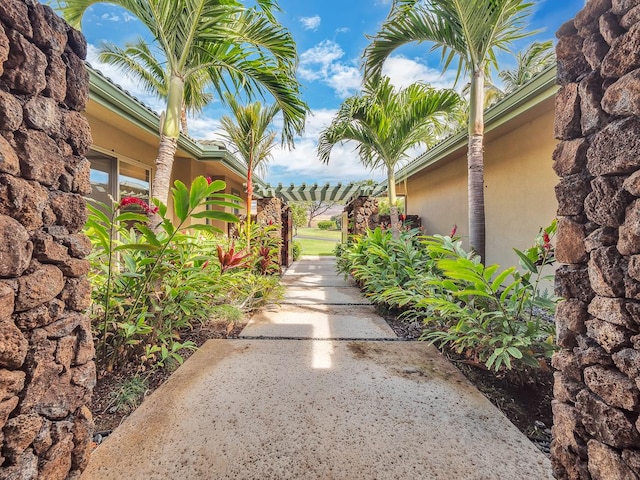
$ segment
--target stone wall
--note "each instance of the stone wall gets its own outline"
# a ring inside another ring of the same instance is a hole
[[[92,428],[91,415],[86,406],[95,383],[94,349],[89,318],[83,313],[90,303],[90,286],[86,276],[90,264],[83,258],[90,252],[91,244],[80,232],[86,218],[84,195],[90,193],[89,164],[84,155],[91,144],[89,126],[81,114],[88,100],[88,75],[84,67],[86,44],[81,34],[71,29],[48,8],[33,0],[1,0],[0,5],[0,451],[0,478],[47,479],[77,478],[87,462]]]
[[[640,0],[590,0],[582,11],[557,31],[558,81],[561,87],[556,100],[555,136],[561,141],[554,153],[554,169],[561,179],[556,189],[560,217],[556,251],[558,260],[564,264],[556,274],[556,291],[565,299],[558,307],[556,316],[558,351],[553,358],[555,377],[553,410],[554,416],[552,459],[555,477],[565,479],[640,479],[640,203]]]
[[[345,207],[344,212],[347,212],[349,221],[348,229],[349,235],[360,235],[365,233],[367,228],[372,229],[379,225],[378,204],[377,198],[371,197],[366,197],[362,196],[354,199]]]
[[[257,209],[256,220],[258,224],[266,226],[277,226],[273,234],[284,240],[283,235],[282,220],[283,210],[287,207],[280,198],[274,197],[257,199]],[[278,260],[278,265],[282,265],[282,253],[279,251],[277,262]]]

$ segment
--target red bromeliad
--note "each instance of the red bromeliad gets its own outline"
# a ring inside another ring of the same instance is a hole
[[[249,262],[247,259],[250,257],[250,254],[244,254],[241,252],[236,252],[233,242],[228,251],[225,253],[220,245],[217,246],[217,250],[218,258],[220,262],[221,266],[221,272],[223,273],[229,270],[236,268],[242,268],[247,266]]]
[[[454,237],[457,231],[457,224],[454,224],[454,225],[451,231],[449,236],[452,238]]]
[[[549,234],[546,232],[544,232],[543,235],[543,248],[546,250],[550,250],[552,246],[551,246]]]
[[[128,196],[121,199],[119,204],[120,208],[130,205],[137,205],[143,209],[146,213],[150,213],[154,214],[158,212],[158,207],[152,207],[141,199],[136,197]]]

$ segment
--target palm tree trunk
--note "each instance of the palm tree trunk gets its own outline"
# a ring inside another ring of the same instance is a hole
[[[396,189],[395,174],[392,168],[388,168],[388,198],[390,206],[390,216],[392,235],[394,239],[399,239],[400,235],[400,225],[398,212],[398,208],[396,202]]]
[[[184,83],[182,79],[173,75],[170,81],[167,104],[167,108],[164,120],[161,125],[161,131],[158,155],[156,159],[156,168],[152,191],[152,197],[157,199],[167,205],[168,200],[169,190],[174,159],[177,148],[177,144],[180,133],[180,121],[184,88]]]
[[[247,215],[246,222],[247,245],[247,249],[250,250],[251,228],[251,211],[253,190],[252,183],[252,172],[250,166],[247,171],[247,188],[246,211]]]
[[[166,204],[168,200],[170,182],[175,153],[177,149],[177,139],[163,134],[160,139],[158,155],[155,162],[156,167],[152,189],[151,196],[161,201]]]
[[[484,196],[484,161],[483,157],[484,113],[483,109],[484,101],[484,73],[481,66],[474,72],[471,84],[469,129],[468,166],[468,205],[470,246],[481,258],[483,263],[485,260],[485,219]]]

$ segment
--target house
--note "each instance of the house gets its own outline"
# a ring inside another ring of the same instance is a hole
[[[540,228],[549,225],[556,215],[557,204],[554,189],[558,179],[552,168],[552,155],[557,142],[554,138],[554,96],[557,91],[555,66],[543,72],[523,87],[507,96],[485,112],[485,201],[486,223],[486,260],[488,264],[497,263],[505,266],[516,265],[518,260],[512,248],[525,249],[531,246]],[[467,171],[467,130],[454,134],[415,159],[397,172],[399,194],[406,195],[407,213],[419,215],[426,232],[430,234],[448,234],[457,224],[457,234],[466,239],[468,234]]]
[[[93,145],[87,156],[91,162],[92,198],[110,204],[109,194],[116,201],[121,197],[131,195],[148,198],[154,174],[154,166],[159,144],[159,116],[135,98],[94,69],[88,67],[90,78],[89,100],[85,113],[92,130]],[[193,178],[200,175],[223,180],[227,183],[225,192],[244,197],[245,166],[219,141],[198,142],[181,134],[178,143],[172,182],[178,178],[188,186]],[[242,202],[232,213],[239,214],[245,210]],[[221,229],[226,229],[223,222],[213,223]]]

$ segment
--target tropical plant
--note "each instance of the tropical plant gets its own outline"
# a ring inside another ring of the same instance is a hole
[[[194,219],[207,219],[237,222],[237,217],[223,211],[202,209],[206,206],[226,207],[234,197],[219,192],[226,187],[223,181],[208,182],[203,176],[193,180],[190,191],[181,181],[176,181],[172,190],[174,215],[178,222],[175,227],[167,215],[167,207],[158,200],[153,207],[138,198],[126,197],[112,207],[102,204],[88,206],[90,212],[86,225],[86,232],[93,244],[91,279],[94,287],[92,312],[100,345],[98,349],[99,360],[107,370],[119,367],[137,355],[147,362],[162,364],[169,358],[181,362],[180,350],[194,347],[190,342],[180,342],[179,329],[189,328],[191,320],[206,320],[208,313],[205,297],[210,276],[206,269],[208,259],[199,255],[199,239],[182,229]],[[162,220],[160,232],[155,232],[148,227],[148,213],[157,213]],[[192,229],[209,233],[222,233],[212,225],[197,224]],[[138,212],[127,210],[134,205]]]
[[[484,126],[484,86],[487,75],[491,68],[497,68],[497,50],[507,51],[512,42],[529,34],[524,32],[525,20],[533,4],[523,0],[395,0],[388,16],[381,28],[365,51],[365,79],[380,77],[384,62],[391,53],[402,45],[413,42],[432,42],[432,50],[441,50],[444,70],[448,69],[454,59],[458,58],[458,77],[464,73],[469,75],[471,84],[470,95],[468,164],[469,239],[472,249],[483,259],[485,255],[484,161],[483,156]]]
[[[503,81],[505,93],[510,93],[515,91],[522,86],[527,83],[538,74],[555,64],[556,59],[552,41],[547,41],[543,42],[534,42],[522,51],[518,52],[516,56],[517,64],[515,69],[503,70],[498,73],[499,78]]]
[[[251,208],[253,193],[253,176],[256,170],[266,172],[266,165],[272,157],[272,151],[275,145],[276,132],[269,129],[275,117],[280,111],[280,107],[276,105],[264,106],[258,101],[243,106],[231,95],[227,93],[224,96],[233,116],[223,116],[220,120],[221,126],[224,131],[223,138],[228,141],[245,164],[246,168],[246,187],[247,191],[246,204],[247,212],[246,227],[248,236],[251,226]]]
[[[294,134],[303,129],[307,107],[299,97],[299,84],[296,78],[297,55],[294,41],[289,33],[276,19],[274,14],[278,7],[274,0],[257,0],[254,7],[248,8],[236,0],[60,0],[61,9],[66,19],[73,27],[80,27],[82,17],[89,7],[98,3],[107,3],[124,8],[143,23],[149,31],[159,52],[158,64],[164,64],[167,87],[167,105],[160,123],[160,141],[151,196],[165,203],[168,199],[171,174],[180,130],[181,113],[184,102],[186,85],[199,85],[206,78],[220,96],[224,90],[241,91],[250,96],[268,91],[282,112],[284,121],[282,140],[291,146]],[[129,70],[135,76],[140,76],[141,71]],[[143,83],[149,84],[148,77]]]
[[[447,118],[459,104],[459,96],[453,90],[437,90],[424,84],[418,83],[413,84],[404,89],[397,90],[392,86],[389,77],[383,77],[378,80],[373,78],[367,82],[362,95],[346,98],[330,125],[321,132],[317,149],[319,158],[324,162],[328,163],[332,149],[338,143],[353,141],[357,143],[356,149],[362,164],[372,169],[382,167],[386,168],[388,197],[391,208],[391,220],[392,230],[397,238],[400,227],[396,202],[396,190],[395,169],[403,160],[407,159],[411,148],[421,145],[429,146],[436,141],[438,134],[444,127]]]
[[[464,250],[458,238],[438,235],[422,237],[417,231],[402,232],[399,240],[393,239],[391,233],[380,228],[352,238],[350,243],[336,247],[337,270],[354,277],[366,294],[374,303],[401,311],[400,317],[408,321],[424,323],[423,339],[466,355],[472,361],[496,370],[527,366],[537,367],[553,352],[554,324],[547,318],[551,316],[556,305],[542,288],[546,268],[555,262],[551,243],[556,227],[556,221],[540,232],[533,247],[523,252],[514,249],[520,259],[522,272],[513,267],[503,270],[498,265],[484,266],[475,253]]]

